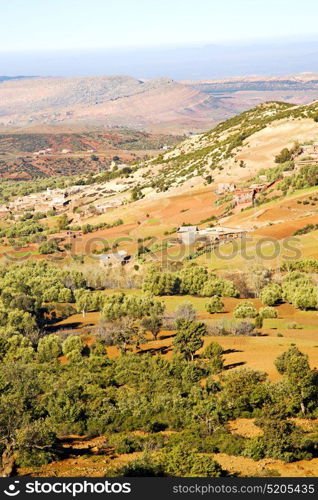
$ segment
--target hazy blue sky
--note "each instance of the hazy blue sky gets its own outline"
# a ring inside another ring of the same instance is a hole
[[[288,37],[296,35],[309,35],[317,33],[318,0],[0,0],[1,27],[0,32],[0,52],[57,49],[105,48],[109,47],[191,43],[196,42],[221,42],[246,39]]]
[[[0,0],[0,75],[84,76],[95,75],[124,74],[148,78],[164,76],[176,79],[195,79],[250,74],[290,74],[305,71],[318,72],[318,0]]]

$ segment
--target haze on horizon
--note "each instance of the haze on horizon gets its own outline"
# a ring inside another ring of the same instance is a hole
[[[191,0],[124,0],[117,2],[110,0],[49,0],[45,2],[41,0],[9,0],[1,8],[0,55],[0,73],[4,75],[79,76],[125,74],[140,78],[170,77],[176,79],[220,78],[238,75],[254,74],[283,75],[307,71],[318,72],[318,36],[316,24],[318,5],[316,0],[303,0],[300,7],[298,0],[207,0],[199,0],[195,3]]]

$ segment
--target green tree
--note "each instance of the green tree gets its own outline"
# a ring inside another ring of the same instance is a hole
[[[69,222],[68,218],[66,214],[62,214],[62,215],[58,217],[57,222],[57,227],[58,231],[64,230],[68,228]]]
[[[208,366],[211,372],[214,373],[218,373],[223,370],[224,365],[224,361],[222,356],[223,352],[223,350],[221,346],[216,342],[210,342],[204,350],[200,356],[201,358],[210,360],[209,361],[209,365]]]
[[[201,322],[194,322],[189,320],[183,319],[178,319],[176,323],[177,333],[173,343],[175,351],[180,353],[188,360],[193,360],[195,352],[203,346],[203,342],[202,337],[206,336],[207,332],[205,324]]]
[[[162,319],[155,315],[151,315],[153,316],[143,318],[141,321],[141,325],[145,332],[149,331],[153,336],[156,341],[160,332],[162,325]]]
[[[285,148],[281,150],[281,151],[277,156],[276,154],[275,161],[277,163],[285,163],[291,160],[292,158],[292,152],[287,148]]]
[[[205,283],[208,278],[208,271],[203,267],[195,265],[191,265],[179,272],[179,277],[181,281],[180,286],[180,293],[187,295],[187,294],[192,295],[199,295],[201,290]]]
[[[261,301],[265,304],[269,306],[272,306],[276,304],[282,300],[282,290],[281,288],[278,284],[272,283],[263,288],[260,295]]]
[[[20,360],[26,363],[31,362],[34,357],[34,350],[31,341],[27,338],[20,334],[16,334],[18,335],[14,335],[7,339],[8,347],[6,355],[6,360],[16,361]]]
[[[233,313],[235,318],[255,318],[257,315],[257,311],[256,309],[251,302],[242,302],[236,306]]]
[[[40,362],[49,362],[53,360],[58,358],[62,353],[62,342],[59,336],[51,334],[41,338],[39,341],[37,348],[38,358]]]
[[[206,305],[206,310],[211,314],[222,312],[224,309],[224,305],[219,296],[212,296]]]
[[[154,268],[150,268],[147,272],[144,278],[143,283],[143,292],[148,293],[155,295],[155,296],[172,295],[178,294],[180,290],[180,279],[175,273],[163,272],[159,272]]]
[[[220,394],[220,403],[227,415],[233,418],[253,413],[255,409],[263,408],[264,403],[268,398],[268,390],[265,384],[266,374],[261,372],[245,368],[242,368],[237,370],[231,371],[225,374],[223,372],[221,379],[221,384],[222,390]]]
[[[104,340],[107,346],[116,346],[120,351],[123,356],[134,346],[139,349],[140,344],[145,340],[143,332],[140,329],[135,320],[129,317],[123,317],[114,321],[110,324],[105,323],[101,323],[100,327],[99,332],[100,337]]]
[[[275,365],[279,373],[285,377],[290,398],[290,403],[292,408],[302,412],[303,415],[307,413],[308,407],[316,406],[316,399],[318,395],[317,385],[318,379],[318,374],[316,370],[311,370],[309,365],[308,356],[300,352],[296,346],[292,346],[275,360]]]
[[[82,339],[78,336],[72,335],[74,336],[70,336],[65,339],[62,345],[62,351],[65,356],[69,359],[72,359],[72,361],[79,360],[82,356],[82,354],[84,350],[84,345]]]
[[[276,309],[273,307],[264,307],[259,309],[259,315],[264,319],[273,318],[277,318],[278,314]]]
[[[221,297],[223,296],[238,297],[239,293],[232,281],[226,280],[221,279],[214,275],[210,275],[209,279],[204,283],[204,285],[200,291],[200,295],[209,297],[213,296],[217,296]]]
[[[199,455],[193,450],[191,450],[183,444],[179,444],[162,453],[161,458],[161,462],[167,474],[168,475],[174,477],[217,477],[224,476],[225,474],[220,465],[211,458],[212,457]]]
[[[55,240],[52,240],[44,242],[39,246],[39,253],[47,255],[48,254],[52,254],[57,252],[60,251],[59,247],[56,241]]]

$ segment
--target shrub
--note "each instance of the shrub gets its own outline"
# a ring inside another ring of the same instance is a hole
[[[223,311],[224,307],[224,305],[219,296],[212,296],[211,298],[206,305],[206,310],[211,314],[217,313]]]
[[[48,362],[59,357],[62,353],[62,343],[60,338],[56,335],[47,335],[39,340],[38,347],[37,346],[38,357],[40,362]]]
[[[161,462],[168,476],[177,477],[219,477],[225,475],[225,471],[222,470],[221,466],[210,457],[199,455],[193,451],[188,449],[182,443],[166,451],[161,454]]]
[[[186,268],[179,273],[179,277],[181,281],[180,284],[180,293],[182,294],[199,295],[201,290],[208,278],[208,274],[207,270],[203,267],[195,265],[191,265]]]
[[[222,354],[223,352],[223,350],[221,346],[216,342],[211,342],[211,343],[207,345],[207,346],[202,353],[201,356],[203,358],[211,359]]]
[[[164,470],[162,465],[150,455],[145,453],[142,457],[138,458],[135,460],[131,461],[126,465],[121,468],[116,470],[114,473],[115,476],[124,477],[161,477],[165,476]]]
[[[287,326],[288,329],[302,329],[302,326],[298,324],[295,322],[290,322],[292,323],[288,323]]]
[[[263,317],[259,314],[257,314],[255,318],[255,328],[262,328],[263,326]]]
[[[273,307],[271,307],[267,306],[269,307],[260,308],[259,313],[261,317],[265,319],[272,318],[277,318],[278,314],[277,315],[277,310]]]
[[[217,343],[215,342],[211,342],[204,350],[201,355],[200,357],[204,358],[209,360],[209,371],[213,373],[219,373],[223,368],[224,364],[222,356],[223,350],[221,346]]]
[[[114,434],[110,439],[109,442],[114,448],[116,453],[121,454],[128,454],[141,451],[143,447],[142,445],[143,441],[143,438],[136,436],[132,434],[126,435],[118,435]]]
[[[189,320],[183,319],[178,319],[176,323],[177,330],[177,334],[173,342],[174,347],[176,351],[180,353],[188,360],[190,359],[193,360],[195,352],[202,347],[203,343],[202,337],[206,336],[207,332],[205,324],[201,322],[194,322]]]
[[[282,298],[282,291],[281,287],[277,284],[271,283],[262,289],[260,297],[263,303],[269,306],[272,306],[278,303]]]
[[[62,345],[62,348],[63,354],[67,356],[67,355],[73,351],[77,351],[81,354],[83,352],[84,346],[82,340],[79,336],[70,336],[65,339],[65,340]]]
[[[281,151],[275,158],[275,163],[284,163],[290,161],[292,158],[293,152],[288,149],[289,148],[285,148],[281,150]]]
[[[191,303],[189,302],[184,302],[177,307],[174,315],[176,319],[181,318],[187,319],[193,321],[197,320],[197,313],[195,309]]]
[[[242,321],[244,322],[241,322],[233,328],[233,334],[237,336],[250,336],[254,335],[255,326],[256,325],[252,323],[247,321]]]
[[[256,309],[251,302],[242,302],[236,306],[233,313],[235,318],[255,318],[257,314],[257,310]]]
[[[222,297],[220,296],[238,297],[239,293],[238,291],[232,282],[228,280],[224,280],[212,274],[205,283],[203,287],[200,292],[201,296],[211,297],[212,296],[217,296]]]
[[[39,248],[39,253],[44,254],[52,254],[60,250],[58,244],[57,245],[56,241],[53,240],[51,241],[47,241],[41,244]]]

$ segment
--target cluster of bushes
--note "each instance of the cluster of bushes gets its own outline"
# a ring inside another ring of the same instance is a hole
[[[300,416],[315,417],[318,409],[317,372],[310,368],[307,357],[293,346],[277,359],[276,366],[283,378],[277,382],[269,382],[263,373],[244,368],[232,371],[223,371],[223,349],[215,342],[209,343],[199,355],[206,332],[206,325],[191,319],[179,318],[176,323],[177,333],[173,343],[175,355],[170,359],[146,353],[128,354],[124,349],[122,355],[112,360],[107,356],[107,341],[102,335],[88,348],[79,336],[69,336],[64,341],[57,335],[44,336],[34,343],[21,334],[8,335],[1,331],[0,379],[6,382],[0,386],[0,439],[4,444],[0,452],[11,457],[13,465],[38,466],[59,458],[58,435],[83,434],[90,436],[110,436],[104,445],[118,453],[132,453],[143,450],[144,455],[113,474],[126,476],[139,475],[193,476],[216,477],[227,473],[213,460],[212,453],[223,452],[257,458],[270,457],[288,461],[314,457],[317,446],[316,436],[306,434],[290,421],[290,417]],[[257,417],[256,423],[263,431],[263,435],[252,439],[230,435],[227,426],[227,421],[242,417]],[[116,299],[112,297],[108,303],[128,306],[130,316],[135,314],[136,297]],[[143,302],[143,314],[152,307],[158,312],[158,303]],[[134,434],[136,430],[145,432],[147,436]],[[67,364],[59,360],[63,354],[67,359]],[[162,429],[174,432],[161,434]],[[119,332],[124,335],[125,327]]]
[[[118,226],[123,224],[123,220],[119,218],[120,219],[118,219],[111,223],[102,222],[96,225],[88,224],[83,225],[81,229],[82,229],[83,233],[85,234],[105,228],[110,228]]]
[[[296,230],[293,234],[294,236],[306,234],[310,232],[314,231],[318,229],[318,224],[307,224],[307,225],[300,229]]]
[[[18,222],[7,227],[2,227],[0,230],[0,236],[1,238],[5,237],[10,238],[16,238],[33,235],[47,231],[48,227],[41,224],[38,221],[28,220],[19,222]]]
[[[305,165],[301,167],[300,172],[291,176],[286,178],[280,182],[278,187],[283,191],[287,191],[289,188],[300,189],[316,186],[318,183],[318,166],[314,165]]]
[[[292,271],[285,276],[281,285],[272,283],[264,287],[261,292],[261,299],[264,304],[271,306],[276,304],[283,300],[284,300],[291,304],[295,307],[302,310],[317,309],[318,305],[318,289],[312,278],[308,274],[297,271]],[[296,263],[295,268],[298,267]]]
[[[206,268],[195,265],[191,265],[178,272],[160,272],[153,268],[149,269],[144,279],[143,286],[143,290],[154,295],[190,295],[211,297],[214,296],[222,296],[239,297],[239,292],[231,281],[220,278],[212,273],[209,274]]]
[[[147,295],[141,297],[130,295],[126,295],[123,293],[119,293],[105,296],[104,297],[102,312],[102,317],[109,321],[121,318],[128,315],[130,318],[139,319],[144,317],[153,315],[162,316],[166,306],[161,302]]]
[[[49,240],[51,241],[46,241],[42,243],[39,247],[39,253],[42,254],[46,255],[53,254],[59,251],[60,251],[60,249],[58,243],[54,240]]]
[[[273,307],[268,306],[259,309],[258,312],[256,308],[251,302],[246,301],[242,302],[236,306],[233,313],[235,318],[255,318],[259,317],[262,319],[273,318],[277,318],[277,310]]]
[[[74,291],[78,288],[83,288],[86,284],[83,276],[80,272],[61,270],[43,261],[35,262],[29,261],[22,264],[13,265],[7,268],[0,269],[0,331],[6,331],[8,335],[16,333],[22,333],[26,335],[31,335],[37,332],[46,322],[46,313],[45,302],[74,302]]]
[[[281,271],[298,271],[310,273],[317,273],[318,271],[318,260],[313,258],[304,258],[306,259],[301,259],[289,261],[284,262],[281,267]]]
[[[286,275],[283,282],[282,287],[283,297],[287,302],[291,303],[295,307],[304,310],[313,309],[317,309],[318,305],[318,289],[316,285],[310,276],[304,273],[298,271],[294,271]]]
[[[37,221],[47,217],[47,214],[44,212],[26,212],[21,216],[19,217],[19,221],[25,221],[30,220]]]
[[[300,146],[298,143],[296,143],[293,148],[290,149],[286,148],[282,149],[280,153],[275,157],[275,162],[278,163],[285,163],[290,161],[293,160],[293,159],[295,155],[299,150]]]
[[[20,334],[16,334],[7,337],[2,334],[0,338],[1,344],[1,359],[5,362],[10,360],[15,361],[31,362],[33,360],[37,360],[42,363],[48,363],[58,359],[60,356],[64,355],[70,362],[74,362],[75,359],[79,360],[79,356],[85,355],[87,351],[83,342],[79,336],[68,336],[64,341],[57,335],[52,334],[41,337],[36,346],[33,345],[30,339]]]
[[[271,168],[261,169],[258,173],[252,180],[253,183],[257,182],[261,182],[261,177],[265,176],[268,183],[269,182],[276,181],[282,177],[283,172],[288,171],[290,171],[294,169],[294,163],[290,161],[285,162],[287,163],[283,163]]]

